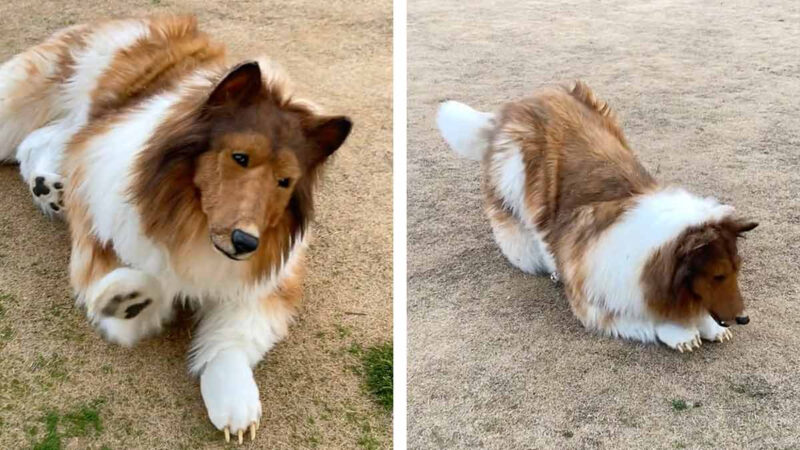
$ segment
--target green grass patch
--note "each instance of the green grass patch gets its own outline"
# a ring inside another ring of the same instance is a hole
[[[687,403],[683,400],[679,399],[673,399],[671,402],[672,409],[676,411],[682,411],[688,408],[688,407]]]
[[[393,347],[391,342],[382,344],[365,349],[361,355],[363,364],[367,390],[374,396],[376,401],[388,411],[391,411],[393,404]]]
[[[381,446],[381,442],[373,433],[372,427],[369,422],[365,421],[361,425],[361,431],[362,433],[357,442],[357,445],[361,448],[365,450],[378,450]]]
[[[364,432],[359,438],[357,442],[358,446],[363,449],[368,450],[378,450],[380,445],[380,444],[377,440],[372,434],[368,432]]]
[[[44,440],[38,443],[34,443],[33,450],[58,450],[62,448],[61,441],[57,428],[59,420],[58,414],[54,412],[49,412],[44,418],[46,432]],[[34,428],[30,430],[31,434],[35,434],[37,430]]]
[[[55,411],[48,411],[42,419],[45,426],[45,433],[41,441],[34,442],[33,450],[58,450],[62,448],[62,439],[77,437],[85,437],[91,434],[99,435],[103,430],[99,407],[106,402],[102,399],[98,399],[87,405],[83,405],[72,411],[61,414]],[[28,432],[34,439],[38,432],[37,427],[32,427]]]

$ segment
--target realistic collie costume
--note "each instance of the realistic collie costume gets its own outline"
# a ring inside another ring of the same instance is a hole
[[[456,101],[441,104],[436,122],[445,140],[460,155],[482,161],[485,208],[491,222],[496,242],[510,262],[527,273],[548,273],[563,282],[573,313],[586,328],[608,335],[647,342],[659,341],[682,352],[699,348],[702,339],[721,342],[730,339],[729,323],[748,323],[736,278],[742,261],[737,251],[737,237],[758,225],[734,217],[734,209],[711,198],[701,198],[678,188],[660,186],[637,160],[608,105],[598,100],[586,85],[579,82],[572,88],[554,87],[541,90],[531,97],[508,103],[495,113],[482,113]]]
[[[352,125],[346,117],[321,115],[313,104],[295,98],[281,72],[267,61],[246,61],[232,66],[225,61],[224,48],[199,30],[193,17],[156,17],[71,27],[5,63],[0,70],[0,157],[10,161],[15,154],[34,199],[48,214],[64,215],[70,227],[72,243],[70,278],[79,304],[85,307],[89,319],[108,340],[127,346],[159,331],[172,315],[174,301],[190,301],[198,307],[200,319],[190,350],[190,372],[200,377],[202,395],[212,423],[226,435],[255,435],[262,409],[251,368],[286,334],[301,297],[304,251],[312,212],[314,185],[324,161],[346,140]]]

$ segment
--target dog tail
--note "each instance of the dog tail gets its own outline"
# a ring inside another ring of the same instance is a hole
[[[481,160],[489,147],[491,132],[494,127],[494,114],[477,111],[465,104],[454,101],[448,101],[440,104],[436,118],[437,126],[443,138],[452,149],[461,156],[474,160]]]

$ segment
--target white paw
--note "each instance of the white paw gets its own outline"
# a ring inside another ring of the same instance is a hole
[[[697,329],[692,328],[672,323],[663,323],[656,326],[656,335],[661,342],[670,347],[682,353],[686,351],[690,352],[701,346],[701,342],[700,335]]]
[[[171,305],[164,300],[160,285],[157,279],[142,271],[126,268],[118,268],[111,272],[90,288],[86,295],[87,316],[108,340],[126,346],[132,346],[141,339],[160,330],[163,322],[171,312]]]
[[[45,213],[50,214],[62,213],[66,210],[63,198],[65,184],[63,178],[57,174],[46,172],[38,172],[34,171],[30,177],[29,186],[35,201]]]
[[[704,339],[709,341],[724,342],[732,339],[732,333],[729,328],[720,326],[710,315],[706,315],[700,325],[699,330],[700,336]]]
[[[200,378],[202,396],[207,409],[209,418],[215,427],[224,432],[226,441],[229,441],[230,434],[236,436],[241,444],[244,434],[249,432],[251,440],[255,439],[255,434],[262,412],[258,389],[245,354],[239,351],[231,350],[219,354],[207,364]]]

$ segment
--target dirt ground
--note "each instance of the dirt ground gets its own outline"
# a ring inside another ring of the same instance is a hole
[[[495,2],[409,0],[409,162],[408,166],[409,228],[409,447],[424,448],[800,448],[800,268],[800,63],[800,5],[794,1],[695,2],[690,0],[521,2],[528,6]],[[438,101],[456,98],[488,111],[543,84],[582,78],[620,113],[624,130],[646,166],[662,181],[686,186],[698,194],[716,196],[762,224],[740,246],[745,261],[740,285],[749,305],[751,325],[733,328],[734,339],[724,344],[706,343],[692,354],[680,354],[661,346],[640,344],[589,335],[572,315],[562,292],[547,279],[528,276],[508,264],[493,241],[489,225],[481,210],[478,163],[456,158],[435,131],[434,116]]]
[[[364,389],[357,349],[391,340],[391,30],[391,0],[359,2],[297,0],[221,2],[178,0],[143,1],[93,0],[77,2],[2,2],[0,6],[0,61],[38,42],[62,26],[98,19],[164,11],[196,13],[204,29],[229,45],[230,54],[243,57],[266,54],[280,62],[296,82],[299,92],[325,106],[328,111],[351,115],[355,123],[353,134],[329,167],[317,199],[318,211],[311,250],[304,307],[288,338],[271,351],[256,371],[264,412],[258,439],[247,448],[390,448],[392,418],[371,399]],[[65,448],[222,448],[222,436],[207,419],[197,382],[189,378],[185,369],[189,322],[184,320],[164,335],[129,350],[105,343],[90,329],[80,311],[74,307],[67,279],[68,243],[65,224],[46,220],[35,208],[14,167],[0,167],[0,425],[0,449],[53,445],[59,439]],[[54,431],[46,418],[49,412],[61,420]]]

